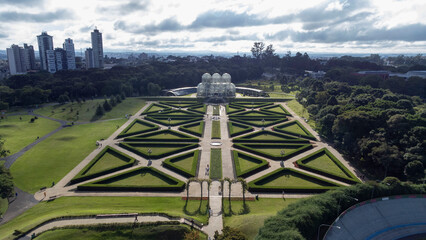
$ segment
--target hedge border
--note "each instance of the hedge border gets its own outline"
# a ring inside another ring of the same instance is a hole
[[[185,153],[174,157],[168,158],[162,162],[163,166],[185,177],[195,177],[196,175],[197,169],[199,162],[201,154],[200,155],[200,150],[197,149],[188,153]],[[193,160],[191,170],[192,171],[189,171],[176,165],[172,162],[175,159],[186,157],[188,155],[193,155]],[[195,157],[197,161],[194,161]]]
[[[328,177],[351,184],[353,184],[360,183],[359,179],[348,169],[326,148],[323,148],[315,152],[296,161],[297,164],[300,168]],[[326,171],[307,165],[305,162],[310,160],[318,155],[319,154],[326,154],[344,173],[349,177],[345,178],[337,175],[331,172]]]
[[[251,126],[250,126],[243,124],[235,122],[230,121],[229,120],[227,124],[228,126],[228,131],[229,135],[231,138],[240,135],[253,131],[255,129]],[[246,129],[235,132],[233,132],[233,125],[239,125],[245,127],[246,127]]]
[[[172,110],[165,111],[161,113],[153,113],[147,114],[147,116],[156,117],[203,117],[204,115],[205,114],[190,111],[181,109],[170,109]],[[180,113],[180,115],[178,114],[174,114],[176,113]]]
[[[258,178],[248,183],[248,187],[250,191],[257,192],[278,192],[282,191],[289,192],[297,192],[312,193],[323,192],[328,190],[335,189],[342,186],[342,185],[321,178],[302,172],[289,168],[281,168]],[[333,185],[328,187],[323,186],[313,187],[295,187],[275,186],[267,187],[256,185],[256,183],[264,180],[276,174],[278,174],[282,171],[292,172],[303,176],[311,180],[323,182]]]
[[[265,160],[239,151],[233,150],[232,151],[232,155],[231,153],[233,164],[234,162],[236,176],[245,178],[261,171],[265,169],[269,168],[269,162]],[[244,171],[241,170],[239,162],[239,155],[243,155],[256,161],[260,161],[257,166],[255,166]]]
[[[288,110],[284,108],[281,104],[275,104],[271,106],[268,106],[260,108],[260,111],[266,111],[264,112],[274,113],[280,115],[292,116]],[[284,112],[285,113],[281,113],[269,110],[268,109],[274,108],[276,107],[280,107]]]
[[[169,106],[176,108],[179,108],[181,106],[178,106],[179,104],[183,105],[181,104],[185,104],[189,105],[187,106],[182,107],[182,105],[181,108],[187,108],[200,104],[196,101],[181,100],[175,103],[171,103],[168,101],[159,101],[159,104],[161,104]]]
[[[188,150],[199,147],[199,143],[162,143],[148,142],[136,143],[138,142],[130,143],[120,142],[119,145],[121,147],[139,155],[145,158],[156,159],[162,158],[168,156],[182,152]],[[158,145],[166,145],[164,146],[171,145],[183,145],[181,148],[168,152],[156,155],[152,155],[152,153],[149,157],[148,155],[138,150],[131,146],[133,144],[138,144],[147,145],[151,144]]]
[[[236,105],[243,108],[247,109],[256,108],[260,108],[275,104],[272,102],[274,101],[262,102],[263,103],[253,101],[254,104],[253,105],[257,105],[252,107],[252,103],[251,101],[243,101],[239,102],[232,102],[233,105]]]
[[[309,140],[298,138],[294,136],[287,135],[282,133],[265,130],[261,130],[236,138],[235,138],[231,141],[238,143],[309,143]],[[260,135],[265,133],[271,135],[273,135],[285,138],[281,140],[272,139],[268,140],[264,140],[248,139],[249,137],[256,136]],[[291,139],[284,139],[286,138],[286,137]]]
[[[284,117],[275,117],[275,116],[272,118],[268,117],[266,117],[273,121],[271,122],[263,125],[263,124],[252,123],[248,123],[247,120],[258,120],[265,119],[265,117],[256,118],[254,117],[245,117],[229,116],[229,120],[234,121],[232,122],[237,122],[252,126],[259,127],[266,127],[278,124],[284,122],[288,121],[288,119]],[[273,120],[274,117],[277,120]]]
[[[171,123],[170,126],[177,126],[190,123],[199,121],[203,120],[203,117],[201,116],[199,117],[183,117],[185,118],[179,117],[177,120],[182,120],[182,122],[176,123]],[[146,120],[160,124],[164,126],[169,126],[168,121],[168,117],[166,116],[156,117],[146,116],[145,119]],[[175,118],[176,119],[176,116],[174,116]]]
[[[136,161],[137,160],[133,158],[124,153],[121,152],[116,149],[109,146],[106,146],[103,150],[94,157],[81,171],[70,180],[70,184],[73,184],[91,179],[104,175],[133,166]],[[105,153],[109,151],[112,151],[128,159],[128,163],[123,164],[123,165],[106,169],[102,171],[87,175],[81,175],[91,169],[105,154]]]
[[[186,142],[199,142],[199,138],[191,136],[187,134],[183,133],[170,129],[163,129],[165,130],[154,131],[156,132],[151,132],[127,138],[123,138],[125,142],[181,142],[179,141]],[[174,139],[154,138],[148,138],[146,137],[154,136],[159,134],[163,134],[164,133],[168,133],[177,135],[182,138],[180,139]]]
[[[274,127],[274,131],[276,131],[301,137],[306,138],[317,141],[317,140],[313,134],[308,130],[297,120],[292,120],[294,121],[287,122],[280,125]],[[287,126],[292,125],[294,124],[296,124],[306,133],[305,135],[301,135],[290,131],[287,131],[280,128]]]
[[[184,182],[173,177],[152,167],[146,167],[144,166],[111,176],[91,182],[81,185],[77,186],[77,190],[90,191],[94,191],[92,190],[99,191],[174,191],[183,190],[185,186]],[[115,186],[110,186],[110,184],[98,184],[100,182],[108,180],[129,174],[139,171],[146,171],[151,171],[155,172],[160,175],[173,181],[177,183],[173,185],[155,186],[146,185],[148,186],[135,186],[131,185]]]
[[[157,130],[160,127],[152,123],[140,119],[136,119],[131,123],[118,135],[117,135],[116,139],[139,134],[148,132]],[[128,131],[137,123],[154,126],[148,129],[134,132],[130,133],[125,133]]]
[[[245,109],[243,108],[238,107],[231,104],[227,104],[225,108],[226,108],[226,113],[229,115],[245,111]],[[239,108],[236,110],[232,110],[228,109],[231,107],[234,108]]]
[[[205,123],[204,121],[200,121],[198,122],[192,123],[181,126],[178,129],[181,131],[198,136],[198,137],[202,137],[204,132],[205,127]],[[200,125],[201,133],[190,130],[188,128],[196,125],[198,124]]]
[[[190,111],[197,113],[203,114],[203,115],[205,114],[207,110],[207,106],[204,104],[201,105],[200,103],[200,107],[195,106],[191,107],[188,107],[187,110]],[[196,110],[196,109],[201,107],[201,106],[203,107],[203,111]]]
[[[255,97],[248,98],[250,97],[246,97],[242,98],[234,98],[229,100],[233,103],[238,102],[249,102],[247,103],[256,102],[272,102],[270,103],[277,102],[283,102],[293,100],[293,98],[279,98],[261,97],[253,98]]]
[[[282,115],[275,113],[263,111],[251,110],[247,110],[247,111],[236,113],[231,116],[236,117],[273,117],[277,116],[278,117],[282,117]],[[251,113],[265,114],[262,116],[250,116]]]
[[[156,103],[152,103],[149,107],[144,110],[140,115],[146,115],[144,114],[154,113],[154,111],[150,112],[150,109],[155,106],[162,107],[164,108],[163,111],[167,111],[171,110],[171,108],[167,106]]]
[[[313,148],[311,144],[286,144],[283,146],[287,145],[300,145],[302,146],[295,151],[291,153],[284,154],[284,156],[277,156],[271,155],[265,152],[257,150],[251,147],[247,146],[248,145],[259,145],[266,146],[264,145],[282,146],[284,145],[282,144],[266,144],[246,143],[234,143],[233,146],[235,148],[255,154],[266,158],[279,161],[282,160],[286,160],[294,156]]]

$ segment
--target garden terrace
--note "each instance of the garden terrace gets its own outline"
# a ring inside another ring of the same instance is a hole
[[[198,143],[153,143],[123,142],[119,142],[119,146],[124,148],[137,154],[147,159],[157,159],[165,157],[188,150],[199,147]],[[150,155],[148,151],[150,149],[152,151]]]
[[[328,149],[324,148],[311,154],[303,158],[296,161],[297,164],[300,168],[341,181],[352,184],[359,183],[358,178],[348,169],[347,169]]]
[[[180,117],[174,116],[146,116],[145,119],[165,126],[176,126],[186,124],[203,120],[203,116],[178,116]],[[169,120],[170,117],[170,122]]]
[[[202,137],[204,131],[204,127],[205,125],[204,121],[199,121],[201,122],[192,123],[184,125],[179,127],[179,130],[185,132],[195,135],[199,137]]]
[[[153,117],[161,116],[174,117],[198,117],[203,116],[203,114],[189,111],[185,110],[176,109],[174,110],[166,111],[159,113],[154,113],[148,114],[148,116]]]
[[[234,137],[239,135],[253,131],[253,127],[238,123],[232,122],[228,122],[228,129],[230,137]]]
[[[303,139],[288,135],[274,132],[266,130],[263,130],[255,132],[236,138],[233,139],[233,142],[238,143],[309,143],[309,140]]]
[[[271,116],[263,116],[265,117],[259,116],[237,116],[231,115],[230,117],[229,115],[229,120],[252,126],[259,127],[266,127],[277,124],[287,121],[287,117]],[[264,120],[264,122],[261,121]]]
[[[195,106],[200,104],[199,102],[195,101],[163,101],[158,102],[161,104],[170,106],[176,108],[186,108]]]
[[[172,109],[168,106],[165,106],[160,104],[154,103],[147,108],[143,111],[141,115],[143,115],[153,113],[160,113],[164,111],[169,111]]]
[[[256,117],[266,117],[275,116],[278,114],[273,113],[257,111],[258,110],[250,110],[248,111],[247,111],[236,113],[231,116],[236,117],[245,116]]]
[[[136,169],[131,170],[121,173],[102,179],[84,184],[77,187],[78,190],[105,191],[180,191],[184,189],[185,183],[162,172],[152,167],[141,167]]]
[[[127,126],[116,138],[121,138],[133,135],[144,133],[152,131],[159,129],[159,126],[156,125],[139,119],[135,119],[132,123]]]
[[[281,168],[252,181],[248,183],[249,190],[255,192],[279,192],[283,191],[288,192],[305,192],[309,193],[316,192],[322,192],[339,187],[340,185],[334,183],[314,176],[312,176],[296,170],[287,168]]]
[[[228,115],[244,111],[246,110],[244,108],[235,106],[231,104],[227,104],[225,108],[226,108],[226,112]]]
[[[170,158],[166,159],[163,163],[163,166],[186,177],[195,177],[197,174],[197,169],[199,161],[200,154],[200,150],[196,150],[191,152],[183,154]]]
[[[183,133],[169,129],[165,129],[167,130],[161,130],[131,137],[125,138],[124,141],[127,142],[199,142],[199,139]]]
[[[273,106],[268,106],[260,108],[259,110],[263,112],[265,112],[277,114],[281,114],[289,116],[291,116],[291,114],[281,105],[271,105]]]
[[[271,105],[273,105],[273,103],[271,102],[262,102],[264,103],[258,102],[233,102],[232,105],[237,107],[246,108],[259,108]]]
[[[232,158],[234,163],[236,175],[238,177],[247,177],[252,175],[269,167],[269,163],[265,160],[237,151],[233,150],[232,153]]]
[[[207,110],[207,106],[203,104],[199,104],[201,105],[198,105],[187,108],[188,111],[197,112],[195,113],[205,114]]]
[[[288,134],[297,136],[314,140],[318,140],[298,121],[297,120],[289,122],[279,125],[280,126],[275,126],[273,130],[276,131]]]
[[[133,166],[136,160],[133,158],[109,146],[107,146],[86,165],[86,167],[81,170],[70,182],[72,184],[94,178],[123,169]]]
[[[288,144],[290,143],[284,144],[276,144],[268,143],[270,144],[242,143],[233,143],[233,147],[261,156],[268,158],[272,160],[285,160],[299,154],[312,148],[312,144]],[[282,151],[284,151],[284,155],[280,155]]]

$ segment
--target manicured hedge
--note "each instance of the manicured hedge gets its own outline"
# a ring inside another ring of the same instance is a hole
[[[172,170],[188,178],[197,176],[196,175],[200,156],[200,150],[196,150],[191,152],[183,154],[180,155],[175,157],[169,158],[163,161],[163,166]],[[176,161],[180,159],[189,157],[191,155],[193,156],[193,160],[191,170],[189,171],[186,169],[182,168],[174,163]]]
[[[121,142],[120,141],[119,146],[123,148],[133,152],[145,158],[157,159],[188,150],[199,147],[199,144],[195,143],[131,143]],[[179,149],[164,153],[156,155],[157,154],[152,154],[148,156],[148,155],[132,147],[132,145],[153,145],[166,148],[169,147],[177,147],[181,146],[181,148]]]
[[[261,116],[235,116],[231,115],[230,117],[229,115],[229,120],[257,127],[266,127],[280,123],[287,121],[287,118],[280,117],[274,116],[263,117]],[[265,122],[270,122],[264,124],[260,121],[264,118]],[[258,121],[258,123],[249,122],[247,121]]]
[[[273,102],[266,102],[260,103],[262,102],[257,102],[253,101],[253,105],[251,101],[247,101],[245,102],[232,102],[233,105],[238,106],[244,108],[259,108],[271,105],[273,105]]]
[[[133,135],[144,133],[152,131],[159,129],[159,126],[156,125],[149,122],[138,119],[136,119],[126,127],[116,138],[120,138]],[[140,124],[145,125],[151,127],[148,129],[139,131],[128,133],[127,132],[136,124]]]
[[[202,137],[204,131],[205,125],[204,121],[199,121],[201,122],[192,123],[182,126],[179,127],[179,130],[185,132],[201,137]],[[190,129],[188,129],[197,125],[199,125],[199,127],[198,131],[194,131]]]
[[[205,114],[207,110],[207,106],[203,104],[200,104],[192,107],[190,107],[186,110],[202,114]],[[198,109],[202,107],[202,110],[198,110]]]
[[[70,182],[72,184],[80,182],[98,177],[104,175],[123,169],[133,166],[136,160],[133,158],[109,146],[107,146],[88,163]],[[108,152],[109,152],[114,155],[120,155],[116,157],[122,158],[124,161],[128,161],[125,163],[119,166],[106,169],[102,171],[93,173],[94,174],[84,175]]]
[[[268,106],[260,108],[260,111],[265,112],[267,112],[277,114],[283,114],[288,116],[292,116],[282,105],[278,104],[276,105]],[[275,108],[276,107],[282,108],[280,109],[285,113],[280,113],[269,109]]]
[[[304,127],[299,121],[295,120],[274,127],[274,131],[276,131],[301,137],[311,139],[316,141],[317,140],[314,135],[310,134],[312,133]],[[305,135],[301,135],[297,133],[291,132],[293,131],[288,131],[281,128],[286,128],[284,127],[292,125],[295,124],[299,126],[305,133]]]
[[[263,170],[268,168],[270,164],[266,160],[258,158],[254,156],[250,155],[234,150],[232,150],[232,159],[234,163],[236,175],[238,177],[244,177],[244,178],[252,175]],[[240,161],[239,159],[241,155],[243,155],[251,160],[256,163],[258,163],[258,165],[244,171],[241,170],[240,165]]]
[[[232,122],[228,122],[228,127],[229,135],[230,137],[234,137],[239,135],[253,131],[254,129],[253,127],[238,123]],[[240,127],[243,128],[243,127],[247,129],[244,129],[239,131],[235,131],[234,126]]]
[[[323,192],[331,189],[335,189],[341,186],[343,186],[336,183],[307,174],[293,169],[287,168],[281,168],[252,181],[248,183],[249,191],[258,192],[281,192],[284,190],[285,192],[312,193]],[[302,176],[308,180],[324,183],[331,186],[306,187],[276,186],[263,186],[261,183],[275,177],[275,176],[283,173],[284,172],[292,172]]]
[[[279,161],[288,159],[303,152],[308,151],[306,150],[312,149],[312,145],[310,144],[284,144],[287,145],[301,145],[301,147],[297,150],[291,153],[285,153],[284,156],[278,155],[280,156],[270,154],[266,152],[257,149],[256,147],[260,145],[266,146],[265,145],[279,148],[279,147],[284,145],[282,144],[268,144],[240,143],[235,143],[234,142],[233,147],[239,149],[255,154],[265,157],[270,159]]]
[[[253,110],[249,110],[247,111],[241,112],[233,114],[232,116],[235,117],[274,117],[274,116],[278,117],[282,117],[281,114],[279,114],[271,112]]]
[[[203,120],[203,117],[183,117],[171,116],[173,117],[169,117],[173,120],[180,120],[180,122],[176,123],[170,123],[170,126],[176,126],[184,124],[186,124]],[[165,126],[169,126],[168,116],[146,116],[145,119]]]
[[[238,106],[237,106],[230,104],[228,105],[226,105],[226,112],[228,115],[237,113],[245,111],[245,109]],[[232,108],[236,108],[234,110],[230,109]]]
[[[229,100],[230,102],[235,103],[245,102],[246,103],[250,103],[255,102],[253,103],[266,102],[271,103],[271,104],[275,102],[283,102],[292,100],[295,98],[288,98],[290,99],[282,98],[277,98],[263,97],[259,97],[255,98],[255,97],[252,98],[246,97],[242,98],[233,98]]]
[[[287,135],[266,130],[261,130],[256,132],[236,138],[233,139],[233,142],[240,143],[309,143],[309,140],[299,138],[292,136]],[[258,136],[264,134],[272,135],[283,138],[281,140],[273,139],[253,139],[251,138]]]
[[[348,169],[328,150],[328,149],[324,148],[296,161],[297,165],[302,169],[304,169],[313,172],[341,181],[351,184],[359,183],[360,182],[358,178]],[[325,154],[344,172],[347,176],[347,178],[342,177],[337,175],[332,172],[325,171],[306,164],[305,163],[321,154]]]
[[[204,114],[195,112],[179,109],[171,109],[173,110],[165,111],[164,111],[160,113],[156,112],[152,113],[149,113],[148,116],[155,117],[171,117],[169,118],[178,117],[203,117],[203,115]]]
[[[124,139],[125,142],[130,142],[128,141],[135,142],[199,142],[199,139],[183,133],[181,133],[177,131],[169,129],[164,129],[166,130],[161,130],[144,134],[131,137],[127,138]],[[155,137],[157,134],[157,136],[163,134],[170,134],[180,137],[178,138],[180,139]]]
[[[139,168],[133,169],[123,173],[118,174],[102,179],[81,185],[77,187],[78,190],[91,191],[181,191],[185,188],[185,183],[152,167],[141,167]],[[115,186],[110,183],[107,184],[101,183],[109,180],[120,179],[133,175],[136,171],[137,174],[141,174],[145,172],[150,172],[157,175],[162,178],[167,179],[165,180],[174,183],[172,184],[167,184],[159,186],[157,185],[145,185],[141,186],[133,185],[125,185]]]
[[[168,106],[163,105],[155,103],[154,103],[152,104],[141,113],[141,115],[147,114],[150,113],[158,113],[158,111],[155,111],[151,110],[152,108],[157,107],[163,108],[164,109],[160,111],[169,111],[172,109]]]
[[[172,101],[161,101],[158,103],[165,105],[177,108],[181,107],[182,108],[186,108],[194,106],[199,105],[199,102],[195,101]]]

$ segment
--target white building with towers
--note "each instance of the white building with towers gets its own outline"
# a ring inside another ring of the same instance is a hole
[[[91,31],[91,39],[93,56],[94,68],[103,68],[104,66],[103,46],[102,39],[102,34],[96,27],[92,33]]]
[[[197,87],[197,97],[202,98],[224,99],[225,98],[234,98],[236,95],[236,89],[235,85],[231,81],[231,75],[225,72],[222,76],[216,72],[212,75],[206,73],[202,75],[202,81]]]

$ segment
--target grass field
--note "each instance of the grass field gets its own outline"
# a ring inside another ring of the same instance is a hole
[[[100,159],[96,161],[97,162],[86,171],[84,175],[88,175],[96,173],[103,171],[107,169],[113,168],[124,165],[125,164],[130,160],[126,158],[122,156],[121,156],[113,151],[107,151]]]
[[[0,198],[0,215],[3,215],[6,211],[8,208],[8,200],[3,198]]]
[[[60,126],[58,122],[42,118],[36,119],[33,124],[28,121],[34,116],[26,115],[18,115],[14,116],[9,116],[5,119],[0,120],[0,137],[5,140],[4,148],[10,151],[10,154],[13,154],[19,151],[26,146],[35,141],[37,137],[41,137],[54,130]]]
[[[293,188],[302,187],[311,187],[326,186],[330,186],[330,184],[326,182],[321,181],[314,179],[309,179],[304,176],[304,175],[294,172],[280,172],[278,173],[273,175],[269,177],[262,180],[262,183],[258,183],[266,187],[295,187]]]
[[[136,239],[142,240],[159,239],[184,239],[185,233],[190,231],[190,227],[186,225],[144,225],[136,227],[133,229],[131,224],[128,224],[128,227],[124,229],[121,227],[116,230],[112,227],[107,230],[91,229],[85,228],[79,229],[75,228],[71,228],[51,230],[44,233],[37,237],[38,240],[55,240],[59,239],[76,240],[86,239],[95,240],[103,240],[107,236],[107,240],[113,240]],[[200,233],[200,239],[207,239],[206,234]]]
[[[323,153],[311,160],[305,162],[306,165],[309,166],[328,172],[330,172],[338,176],[340,176],[346,178],[348,177],[347,174],[338,167],[327,154]]]
[[[222,177],[222,164],[221,153],[221,149],[211,149],[210,169],[210,178],[213,179],[221,179]]]
[[[86,102],[78,103],[69,103],[61,105],[60,104],[49,106],[43,107],[36,110],[35,109],[35,113],[45,116],[70,121],[89,121],[93,120],[98,104],[103,105],[104,99],[97,99],[93,100],[86,100]],[[138,98],[127,98],[114,107],[113,107],[111,111],[105,113],[102,117],[96,120],[110,119],[119,118],[125,117],[126,114],[131,114],[133,115],[145,105],[145,101]]]
[[[220,125],[220,121],[212,121],[212,133],[211,138],[214,139],[221,139],[221,132]]]
[[[309,120],[308,123],[311,127],[315,129],[316,128],[316,124],[314,120],[310,118],[310,116],[308,112],[298,101],[294,99],[292,100],[287,102],[287,106],[290,108],[299,116]]]
[[[155,172],[149,171],[145,172],[135,172],[124,175],[121,177],[107,179],[107,180],[99,182],[101,184],[111,184],[115,186],[148,186],[160,186],[167,185],[168,183],[167,179],[160,175]]]
[[[11,170],[16,186],[27,192],[34,193],[44,186],[50,187],[53,182],[57,182],[63,177],[96,148],[96,140],[108,138],[116,129],[116,126],[124,124],[127,120],[123,119],[104,122],[80,125],[75,126],[63,129],[38,144],[23,155],[12,165]]]
[[[12,220],[0,226],[0,235],[6,239],[13,239],[12,234],[15,229],[22,230],[27,230],[49,219],[62,216],[70,216],[89,215],[102,214],[125,213],[145,213],[160,212],[175,216],[190,217],[207,224],[208,214],[201,214],[198,212],[192,216],[183,212],[185,201],[178,197],[104,197],[62,197],[50,202],[42,202],[38,204]],[[201,201],[193,200],[189,200],[187,210],[198,209]]]
[[[243,208],[243,201],[231,201],[232,211],[236,214],[234,215],[228,216],[229,210],[229,202],[226,200],[224,200],[224,210],[225,214],[224,221],[224,226],[229,226],[237,229],[243,232],[247,237],[250,240],[254,239],[258,232],[259,228],[263,226],[264,220],[269,217],[276,215],[277,212],[285,208],[290,204],[298,201],[300,199],[286,199],[278,198],[274,199],[268,198],[261,198],[257,201],[247,201],[246,203],[250,210],[249,214],[239,214]]]
[[[213,106],[213,115],[220,115],[220,107],[218,104],[217,106]]]

